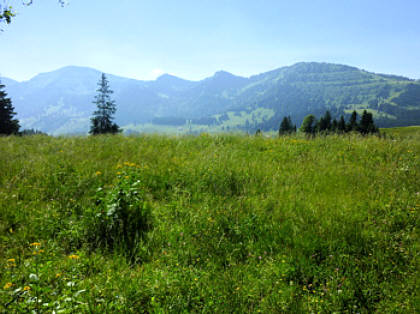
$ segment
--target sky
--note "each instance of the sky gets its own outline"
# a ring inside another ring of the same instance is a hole
[[[91,67],[107,73],[143,80],[151,80],[166,72],[189,80],[199,80],[212,75],[217,71],[224,70],[237,75],[248,76],[264,72],[303,61],[329,62],[351,65],[373,72],[403,75],[415,79],[420,79],[420,0],[255,0],[120,0],[116,1],[92,0],[68,0],[69,4],[62,8],[56,0],[34,0],[31,6],[22,6],[20,0],[10,1],[0,0],[0,4],[8,3],[15,6],[18,14],[11,24],[0,26],[3,30],[0,34],[0,75],[21,81],[29,79],[39,73],[52,71],[61,67],[71,65]]]

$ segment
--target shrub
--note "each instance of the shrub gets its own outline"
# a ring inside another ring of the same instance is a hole
[[[139,179],[138,168],[133,164],[128,163],[126,167],[117,173],[117,179],[114,185],[108,190],[101,188],[97,189],[96,200],[96,207],[89,211],[86,219],[87,225],[87,238],[90,245],[101,247],[110,250],[120,249],[132,258],[139,252],[139,244],[144,240],[147,233],[152,227],[152,220],[151,207],[145,199],[145,192]]]

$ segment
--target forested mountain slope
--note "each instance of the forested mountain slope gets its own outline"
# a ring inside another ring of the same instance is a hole
[[[237,76],[223,71],[216,72],[212,77],[199,81],[190,81],[166,74],[153,81],[143,81],[108,75],[117,105],[116,120],[122,126],[149,123],[178,126],[188,123],[243,129],[276,129],[283,116],[290,115],[295,123],[299,124],[305,115],[312,113],[318,116],[328,109],[334,117],[345,115],[354,110],[369,109],[374,115],[375,121],[382,127],[420,124],[420,82],[399,76],[370,73],[351,66],[325,63],[297,63],[297,64],[246,78]],[[94,69],[70,66],[48,73],[40,74],[28,81],[18,82],[6,78],[2,79],[11,98],[24,128],[34,128],[55,134],[86,132],[89,126],[89,118],[94,109],[92,102],[95,95],[100,72]]]

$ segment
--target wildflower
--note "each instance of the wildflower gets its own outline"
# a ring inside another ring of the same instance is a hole
[[[58,273],[54,276],[57,278],[59,278],[62,274],[63,273]]]
[[[13,258],[11,258],[6,261],[10,263],[15,263],[15,259]]]
[[[4,290],[6,290],[13,286],[14,285],[10,282],[8,282],[4,285],[3,289],[4,287]]]
[[[29,286],[25,286],[23,290],[26,291],[28,291],[32,288]]]
[[[46,252],[42,249],[41,249],[37,252],[40,254]]]
[[[121,172],[119,171],[115,174],[120,175],[121,175]]]
[[[95,175],[96,174],[98,176],[102,174],[102,172],[100,171],[96,171]]]
[[[129,179],[129,176],[125,176],[125,179]]]
[[[41,246],[41,243],[39,242],[34,242],[29,245],[31,246],[37,246],[35,247]]]
[[[71,259],[79,259],[79,257],[80,256],[76,255],[72,254],[74,255],[69,255],[68,258]]]

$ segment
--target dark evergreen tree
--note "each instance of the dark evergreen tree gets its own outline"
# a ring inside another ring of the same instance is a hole
[[[354,110],[350,118],[346,128],[348,132],[354,131],[358,131],[357,113],[355,110]]]
[[[317,129],[318,129],[319,132],[327,132],[331,130],[331,115],[329,111],[326,111],[325,115],[324,116],[320,118]]]
[[[316,119],[314,115],[310,114],[309,113],[304,119],[300,128],[300,130],[308,135],[312,135],[315,133],[316,129]]]
[[[364,134],[365,135],[370,133],[374,133],[378,132],[378,130],[374,123],[373,119],[373,115],[365,110],[364,111],[361,118],[359,129],[360,133]]]
[[[335,119],[333,119],[331,127],[331,131],[333,132],[337,132],[338,124],[337,120]]]
[[[279,130],[279,135],[292,134],[290,133],[296,132],[296,125],[293,125],[291,119],[289,115],[288,117],[284,117],[280,125]]]
[[[108,79],[107,81],[105,74],[102,74],[101,78],[98,84],[99,88],[97,89],[98,95],[95,96],[95,100],[93,103],[97,105],[97,110],[93,113],[93,117],[91,119],[91,128],[89,133],[93,135],[109,133],[115,134],[121,131],[118,125],[113,122],[114,116],[116,109],[115,101],[112,100],[110,95],[114,92],[109,87]]]
[[[19,130],[20,126],[18,120],[13,118],[16,114],[12,105],[11,99],[7,97],[7,93],[2,90],[6,87],[0,83],[0,134],[4,134],[8,135],[13,134],[17,134]]]
[[[340,119],[337,126],[337,130],[339,133],[343,133],[346,132],[346,123],[344,117],[341,115]]]

